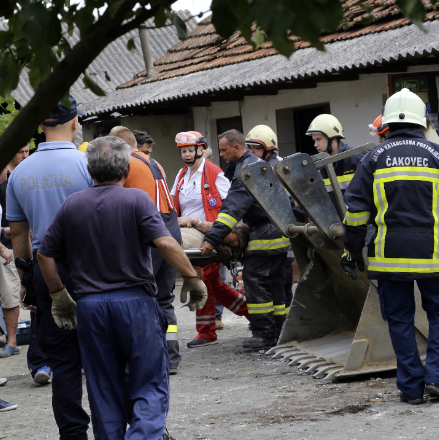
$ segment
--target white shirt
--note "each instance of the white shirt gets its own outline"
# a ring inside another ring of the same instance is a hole
[[[206,218],[203,204],[201,191],[202,189],[202,177],[205,163],[205,159],[203,158],[202,162],[197,170],[189,180],[190,170],[189,166],[183,177],[184,181],[178,194],[181,213],[181,216],[196,216],[203,220]],[[221,200],[225,200],[231,185],[228,179],[225,177],[223,171],[217,175],[215,185],[218,190]],[[177,175],[171,191],[171,196],[176,196],[176,188],[178,183],[178,179],[181,173],[182,169],[180,169]]]

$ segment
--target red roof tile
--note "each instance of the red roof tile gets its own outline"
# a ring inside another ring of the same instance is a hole
[[[138,73],[134,79],[118,87],[120,88],[132,87],[137,84],[157,81],[238,63],[262,58],[278,54],[269,41],[254,50],[237,30],[229,39],[224,39],[217,34],[209,16],[200,22],[198,26],[188,34],[188,39],[177,44],[168,50],[168,53],[154,63],[157,74],[150,78],[145,78],[145,71]],[[337,32],[330,34],[322,35],[321,40],[326,44],[338,41],[351,39],[374,33],[386,31],[409,25],[410,21],[402,16],[396,4],[396,0],[343,0],[344,18]],[[439,19],[439,12],[432,6],[428,0],[423,0],[428,12],[426,16],[426,21]],[[290,36],[291,41],[295,41],[296,50],[310,47],[310,43],[306,42],[295,36]],[[368,13],[363,5],[373,9]]]

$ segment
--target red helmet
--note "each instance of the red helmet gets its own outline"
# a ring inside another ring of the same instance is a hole
[[[370,134],[371,136],[380,135],[384,133],[385,131],[389,129],[388,124],[384,124],[382,123],[383,117],[382,115],[379,115],[374,121],[372,124],[369,124]]]
[[[204,136],[200,133],[196,131],[190,131],[186,132],[181,132],[176,135],[175,141],[177,144],[177,148],[188,146],[201,146],[205,149],[207,149],[207,142]]]

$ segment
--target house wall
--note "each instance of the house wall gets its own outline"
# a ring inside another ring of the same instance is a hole
[[[327,83],[318,83],[316,88],[312,89],[289,90],[279,91],[279,95],[269,96],[253,96],[247,97],[241,102],[225,102],[213,103],[209,108],[201,107],[193,108],[195,129],[205,134],[209,144],[212,148],[216,163],[218,163],[218,146],[216,128],[216,119],[242,116],[244,133],[245,134],[258,124],[265,124],[270,126],[279,136],[278,129],[282,130],[283,138],[288,130],[292,140],[288,144],[288,149],[294,149],[294,128],[292,122],[289,126],[284,121],[276,120],[276,110],[329,103],[331,112],[339,119],[343,127],[347,143],[353,146],[358,146],[378,139],[369,136],[368,124],[372,123],[382,110],[387,95],[386,74],[376,74],[360,75],[359,80]],[[408,67],[408,73],[439,70],[437,66]],[[292,151],[284,152],[279,155],[291,154]]]
[[[230,102],[212,103],[211,108],[193,108],[195,130],[205,133],[216,158],[218,155],[216,126],[215,119],[242,115],[244,135],[259,123],[269,125],[277,134],[276,110],[320,104],[329,103],[331,111],[341,122],[344,128],[347,143],[356,146],[363,144],[372,140],[369,134],[368,124],[372,122],[382,110],[383,104],[383,97],[386,93],[386,78],[384,74],[376,74],[372,75],[361,75],[358,81],[319,83],[315,89],[285,90],[274,96],[257,96],[245,97],[244,102]],[[290,135],[294,138],[294,127],[291,127]],[[284,131],[289,127],[283,127]]]
[[[175,143],[175,135],[179,132],[186,131],[194,129],[194,121],[191,113],[171,115],[158,115],[134,116],[122,118],[119,123],[114,125],[122,125],[132,130],[140,130],[145,131],[152,136],[157,146],[151,156],[160,163],[165,170],[168,186],[171,188],[178,171],[183,165]],[[96,131],[96,124],[88,124],[84,126],[84,140],[90,141],[97,137]]]

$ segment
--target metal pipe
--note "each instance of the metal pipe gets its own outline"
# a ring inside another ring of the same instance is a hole
[[[148,37],[147,28],[145,24],[141,24],[139,27],[139,36],[141,43],[144,60],[145,63],[146,75],[147,78],[153,75],[153,62],[151,50],[149,41]]]
[[[301,233],[304,234],[318,234],[322,232],[315,226],[311,225],[310,226],[306,225],[302,226],[290,225],[288,227],[288,232],[291,234]]]

